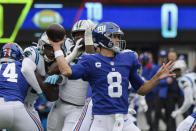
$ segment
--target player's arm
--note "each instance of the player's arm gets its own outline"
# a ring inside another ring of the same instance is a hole
[[[36,77],[38,82],[48,101],[56,101],[58,99],[59,89],[57,85],[53,85],[42,82],[44,81],[44,77],[42,77],[39,73],[35,72]],[[61,80],[60,78],[59,80]]]
[[[187,87],[183,90],[184,94],[184,101],[181,107],[179,108],[181,109],[178,109],[180,113],[181,114],[185,113],[191,106],[194,102],[193,99],[191,87]]]
[[[172,68],[174,64],[172,62],[168,62],[165,66],[165,64],[163,64],[154,76],[149,80],[144,82],[141,87],[137,90],[137,93],[141,95],[145,95],[153,90],[159,82],[161,80],[167,77],[171,76],[175,76],[175,74],[171,74],[171,72],[176,68],[170,69]]]
[[[91,54],[95,53],[94,42],[93,44],[92,34],[92,30],[93,29],[89,28],[85,30],[84,38],[85,46],[85,52],[89,54]]]
[[[70,76],[72,75],[72,71],[69,65],[69,62],[74,59],[77,55],[79,47],[80,49],[81,47],[81,45],[77,44],[76,45],[74,48],[74,49],[70,55],[69,55],[65,58],[64,59],[64,55],[61,49],[61,44],[64,40],[58,42],[54,42],[50,40],[51,43],[53,47],[55,54],[55,56],[58,66],[59,69],[61,74],[65,76]]]
[[[42,92],[42,91],[36,78],[35,73],[34,73],[36,69],[36,65],[30,58],[26,57],[22,62],[22,67],[21,71],[27,81],[34,90],[39,94],[43,93]]]
[[[184,100],[182,106],[177,110],[172,112],[171,116],[174,118],[178,115],[181,114],[185,113],[191,106],[193,103],[194,105],[194,102],[192,92],[192,88],[191,90],[192,86],[191,88],[192,84],[188,81],[184,80],[180,80],[182,81],[179,81],[179,85],[182,90],[183,90],[184,94]]]

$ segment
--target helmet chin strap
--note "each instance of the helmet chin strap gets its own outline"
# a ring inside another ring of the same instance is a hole
[[[53,58],[52,60],[50,59],[44,54],[44,60],[48,63],[52,62],[56,59]]]

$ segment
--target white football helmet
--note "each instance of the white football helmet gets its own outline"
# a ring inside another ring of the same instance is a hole
[[[182,74],[186,72],[187,66],[184,60],[176,60],[174,63],[174,64],[173,68],[180,69]]]
[[[44,60],[49,63],[53,61],[55,60],[53,59],[49,59],[46,55],[45,53],[44,55],[44,45],[48,45],[52,46],[51,43],[50,43],[47,35],[45,31],[41,36],[39,40],[38,41],[37,48],[40,52],[40,54],[44,56]]]
[[[74,33],[79,32],[80,32],[84,31],[84,33],[87,28],[91,28],[93,30],[94,29],[96,25],[90,20],[80,20],[78,21],[73,25],[71,33],[73,39],[74,37]]]

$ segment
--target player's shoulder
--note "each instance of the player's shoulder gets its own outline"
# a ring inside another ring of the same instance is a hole
[[[138,58],[138,56],[137,52],[134,51],[129,49],[126,49],[120,52],[120,53],[124,55],[127,55],[131,57],[135,57]]]
[[[192,81],[190,77],[188,75],[190,74],[186,74],[182,76],[178,79],[179,86],[182,88],[189,86],[191,84],[192,86]]]
[[[98,53],[93,54],[83,53],[80,57],[82,58],[91,59],[96,56],[97,56]]]
[[[30,46],[24,49],[24,56],[26,57],[30,57],[28,56],[39,54],[39,52],[36,46]]]
[[[32,46],[25,48],[24,51],[24,57],[27,58],[32,59],[30,60],[34,61],[37,65],[40,57],[40,54],[37,48],[38,47]]]

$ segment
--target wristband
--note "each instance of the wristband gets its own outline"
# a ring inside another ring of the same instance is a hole
[[[56,58],[60,56],[64,56],[63,52],[61,51],[63,50],[58,50],[54,52],[55,58]]]

